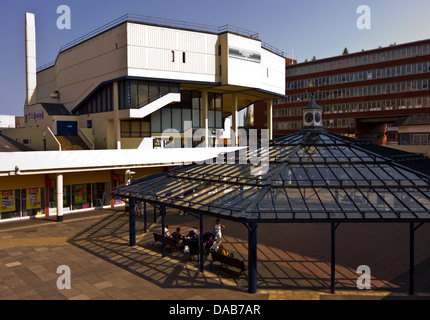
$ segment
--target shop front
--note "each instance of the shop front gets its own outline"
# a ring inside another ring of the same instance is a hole
[[[100,172],[70,173],[64,175],[63,198],[63,212],[67,213],[68,212],[94,209],[99,208],[103,208],[107,206],[111,206],[111,196],[112,184],[110,171],[102,171]],[[49,175],[46,183],[48,188],[49,215],[57,214],[57,196],[56,179],[54,175]]]
[[[36,216],[45,214],[45,189],[42,187],[38,188],[18,189],[0,190],[1,203],[0,212],[1,216],[1,220],[15,218],[19,218]]]
[[[21,219],[53,216],[57,215],[57,205],[61,206],[61,211],[59,215],[75,212],[124,206],[125,202],[119,199],[112,199],[112,189],[124,184],[127,170],[126,169],[90,170],[78,172],[22,174],[22,172],[0,177],[0,221],[20,220]],[[134,168],[132,178],[136,179],[161,172],[168,167]],[[62,177],[62,193],[57,191],[58,176]],[[58,194],[62,197],[62,204],[57,203]]]

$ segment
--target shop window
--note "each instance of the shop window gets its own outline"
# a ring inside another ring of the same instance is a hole
[[[51,186],[48,190],[49,208],[51,209],[55,209],[56,211],[57,205],[57,197],[56,188]],[[65,211],[69,211],[70,209],[70,186],[64,186],[63,189],[63,210]]]
[[[20,202],[21,204],[20,190],[1,190],[0,193],[0,198],[1,202],[0,213],[1,219],[19,218],[21,214],[21,209]]]
[[[110,205],[111,197],[111,183],[109,182],[103,182],[99,183],[93,183],[93,206],[97,208],[100,208],[107,205]]]
[[[29,216],[33,216],[40,215],[44,213],[45,203],[45,196],[44,188],[30,188],[21,190],[21,194],[23,198],[22,205],[22,217]]]
[[[91,184],[79,184],[77,185],[73,185],[72,188],[72,208],[73,210],[82,209],[86,209],[91,207],[92,198],[91,195]]]

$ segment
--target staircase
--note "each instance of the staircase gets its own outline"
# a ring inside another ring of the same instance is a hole
[[[58,141],[61,145],[61,150],[89,150],[88,146],[85,144],[81,137],[77,136],[56,136],[56,137]]]

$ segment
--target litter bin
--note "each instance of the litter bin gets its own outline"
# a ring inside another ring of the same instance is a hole
[[[198,255],[199,255],[199,243],[198,239],[190,239],[189,243],[190,253],[190,258],[191,260],[193,256]]]

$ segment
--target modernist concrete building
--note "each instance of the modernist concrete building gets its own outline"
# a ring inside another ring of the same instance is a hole
[[[257,33],[231,26],[215,27],[136,15],[126,15],[75,41],[62,47],[55,61],[36,70],[35,51],[34,15],[27,15],[27,103],[24,110],[27,130],[12,131],[5,133],[21,142],[27,142],[35,149],[42,150],[42,139],[49,140],[47,148],[58,150],[59,137],[81,136],[88,145],[97,149],[139,148],[144,139],[159,135],[167,129],[173,129],[182,134],[191,129],[203,129],[205,136],[215,129],[224,129],[224,119],[232,114],[234,128],[236,112],[259,100],[271,99],[285,95],[285,59],[282,53],[263,43]]]
[[[114,205],[110,194],[113,187],[127,181],[132,170],[138,177],[162,171],[167,167],[211,158],[232,149],[224,146],[227,137],[231,148],[237,146],[238,111],[262,99],[271,115],[272,99],[285,97],[285,58],[282,52],[262,42],[257,33],[231,26],[217,27],[135,15],[126,15],[62,47],[55,61],[36,70],[35,15],[26,13],[26,48],[27,100],[24,108],[25,128],[4,130],[2,134],[37,151],[32,152],[0,153],[0,171],[1,219],[20,218],[27,216],[56,214],[61,217],[64,210],[80,210]],[[224,126],[226,118],[232,116],[232,128]],[[195,145],[201,148],[183,148]],[[67,149],[81,149],[75,152]]]
[[[288,97],[279,99],[274,102],[273,119],[274,135],[279,137],[299,131],[302,127],[302,116],[301,111],[313,95],[324,110],[324,126],[330,132],[347,135],[370,140],[375,143],[382,144],[398,144],[398,130],[391,125],[403,117],[414,115],[425,115],[430,113],[430,39],[403,44],[396,44],[386,47],[297,64],[287,64],[286,71],[286,93]],[[266,110],[262,108],[256,108],[256,119],[260,119],[259,127],[264,127],[265,120],[262,116]]]

